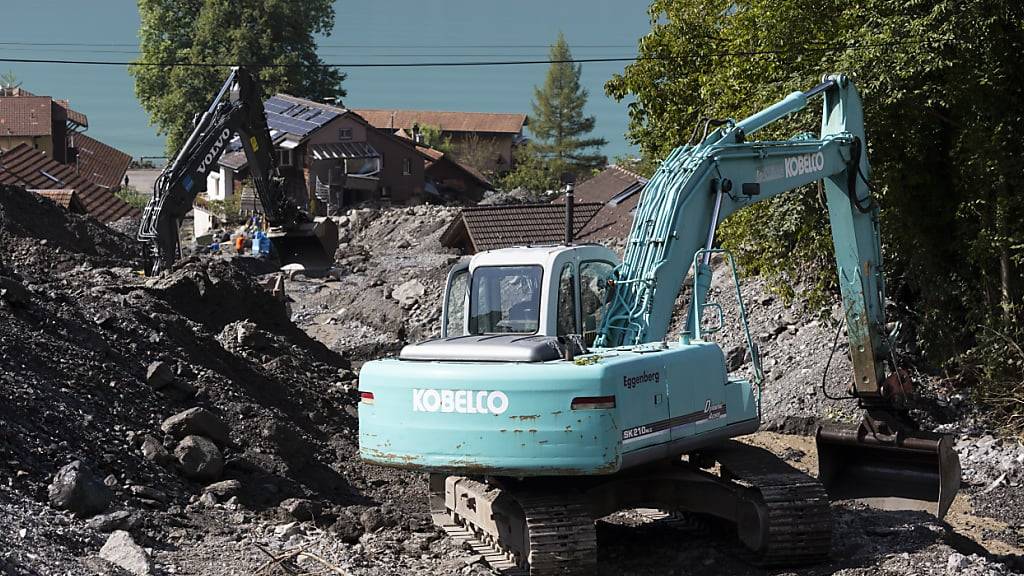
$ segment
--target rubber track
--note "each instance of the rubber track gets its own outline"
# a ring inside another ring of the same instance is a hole
[[[786,464],[770,453],[761,449],[732,442],[729,448],[713,454],[726,472],[748,484],[758,492],[767,510],[767,537],[761,550],[748,553],[747,560],[762,566],[787,566],[817,563],[827,559],[831,548],[832,534],[832,517],[827,492],[818,480]]]
[[[524,491],[516,491],[513,496],[523,509],[529,533],[530,550],[527,567],[516,565],[512,554],[492,538],[471,526],[464,525],[455,521],[446,509],[431,510],[435,524],[441,527],[456,542],[470,546],[476,553],[481,554],[490,566],[504,576],[557,576],[593,574],[596,567],[597,554],[596,527],[581,497],[567,494],[537,494]]]

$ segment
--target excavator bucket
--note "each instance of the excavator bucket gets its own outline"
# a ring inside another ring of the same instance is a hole
[[[924,510],[942,519],[948,511],[960,486],[960,463],[950,436],[919,431],[903,431],[891,437],[872,432],[866,422],[854,429],[822,425],[818,430],[816,436],[820,480],[833,500],[857,499],[879,508],[891,510]]]
[[[267,234],[273,246],[274,252],[282,265],[298,264],[307,270],[316,271],[328,269],[333,263],[336,250],[338,246],[338,227],[332,219],[324,217],[316,217],[312,222],[302,223],[290,228],[272,228]]]

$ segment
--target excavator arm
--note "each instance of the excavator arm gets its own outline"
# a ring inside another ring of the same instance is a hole
[[[199,194],[206,191],[207,175],[217,169],[219,159],[237,133],[247,159],[254,188],[271,224],[290,228],[309,218],[286,195],[277,168],[273,145],[263,107],[262,95],[255,79],[246,68],[234,67],[208,109],[197,120],[194,129],[171,163],[165,168],[155,182],[151,201],[145,209],[137,238],[149,244],[149,273],[156,274],[170,267],[180,255],[178,228]]]
[[[711,284],[710,254],[718,224],[727,216],[750,205],[821,180],[824,184],[854,373],[851,391],[866,412],[858,429],[825,428],[817,434],[822,480],[834,496],[871,498],[875,495],[938,503],[935,513],[944,514],[959,486],[959,464],[948,437],[920,432],[905,410],[911,386],[901,371],[889,361],[891,355],[885,335],[884,288],[877,207],[871,198],[861,102],[854,85],[845,76],[831,76],[807,92],[796,92],[758,113],[740,121],[725,120],[697,145],[679,147],[664,161],[645,188],[626,244],[623,262],[616,269],[611,280],[615,288],[597,340],[597,346],[634,345],[664,340],[678,294],[699,250],[709,250],[695,263],[693,294],[682,337],[685,341],[699,334],[700,310]],[[782,141],[751,141],[747,139],[758,130],[806,106],[810,97],[824,95],[821,137],[804,136]]]

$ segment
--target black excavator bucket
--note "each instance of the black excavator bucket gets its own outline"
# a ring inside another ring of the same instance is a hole
[[[325,271],[333,264],[336,250],[338,246],[338,227],[331,218],[318,217],[312,222],[303,223],[291,228],[271,229],[268,236],[273,246],[274,253],[282,265],[297,264],[310,271]]]
[[[925,510],[942,519],[948,511],[960,486],[960,463],[950,436],[919,431],[902,431],[891,436],[873,432],[866,419],[857,429],[828,426],[819,427],[816,438],[819,467],[819,478],[832,500],[857,499],[876,507],[891,510]]]

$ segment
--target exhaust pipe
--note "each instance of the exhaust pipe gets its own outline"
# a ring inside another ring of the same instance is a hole
[[[878,508],[890,510],[924,510],[941,519],[946,515],[958,491],[961,480],[960,462],[950,436],[899,427],[894,434],[885,434],[878,431],[893,420],[878,421],[866,415],[861,424],[855,429],[826,425],[820,426],[816,433],[819,470],[819,478],[832,500],[859,500]]]

